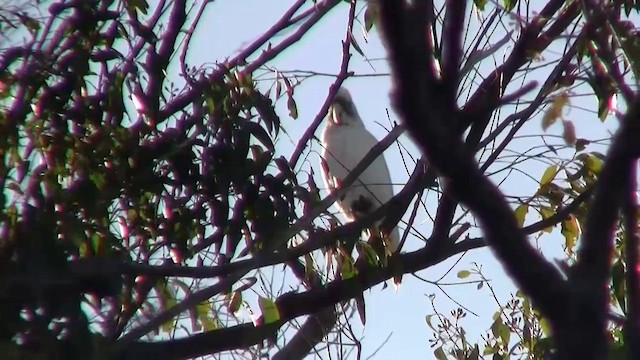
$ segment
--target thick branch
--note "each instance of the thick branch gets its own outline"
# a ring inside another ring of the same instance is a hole
[[[347,280],[336,280],[323,287],[296,294],[290,293],[281,295],[276,301],[281,319],[274,323],[257,326],[250,324],[242,324],[228,328],[209,331],[182,339],[153,342],[136,342],[115,350],[119,358],[134,359],[159,357],[164,358],[190,358],[240,348],[246,348],[260,343],[287,322],[300,316],[317,313],[334,304],[348,300],[360,294],[365,290],[385,281],[392,276],[389,268],[366,267],[354,277]],[[470,250],[467,246],[457,245],[440,254],[429,253],[425,248],[414,252],[400,255],[400,260],[403,264],[404,273],[415,272],[430,267],[458,253]]]
[[[437,109],[442,105],[430,103],[429,99],[437,98],[432,92],[434,86],[425,83],[425,65],[428,54],[424,30],[411,21],[410,13],[412,9],[400,2],[382,0],[381,32],[388,50],[394,85],[392,104],[429,160],[449,182],[451,193],[468,207],[480,221],[487,241],[501,262],[520,287],[528,294],[547,316],[556,317],[562,312],[566,291],[565,285],[559,272],[549,263],[529,244],[517,225],[513,212],[499,190],[481,173],[470,152],[465,151],[463,142],[451,126],[447,114],[453,114],[455,109]]]
[[[586,224],[581,246],[578,252],[578,260],[569,278],[572,292],[572,303],[557,331],[558,333],[559,357],[576,356],[583,358],[576,351],[583,350],[585,355],[605,358],[607,353],[607,319],[609,300],[609,281],[614,232],[619,210],[622,204],[630,177],[633,173],[632,168],[640,151],[640,144],[637,140],[637,136],[640,132],[640,96],[636,95],[628,113],[621,121],[621,127],[614,138],[595,189],[594,197],[587,215]],[[589,349],[582,349],[580,345],[585,342],[590,343]],[[574,328],[580,328],[582,332],[574,333]],[[583,316],[588,313],[588,317]]]
[[[629,348],[629,357],[637,359],[640,358],[640,271],[639,267],[640,255],[639,250],[640,242],[638,232],[638,210],[637,187],[637,161],[633,161],[630,167],[630,176],[625,190],[626,194],[623,206],[623,211],[625,230],[625,248],[627,304],[627,322],[625,325],[625,342]]]

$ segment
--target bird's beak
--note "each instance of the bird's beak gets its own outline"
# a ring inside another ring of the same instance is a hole
[[[340,105],[334,102],[330,107],[329,109],[331,122],[338,126],[342,126],[341,115],[341,110],[340,112],[339,108]]]

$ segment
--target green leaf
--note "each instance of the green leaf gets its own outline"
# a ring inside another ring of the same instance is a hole
[[[555,165],[551,165],[546,169],[541,178],[540,183],[539,183],[541,188],[550,183],[554,178],[557,172],[557,166]]]
[[[372,29],[375,24],[377,20],[379,15],[379,11],[377,3],[373,2],[369,2],[369,4],[366,10],[365,11],[364,17],[365,21],[365,30],[367,33]]]
[[[457,277],[461,279],[467,278],[470,274],[470,271],[466,270],[462,270],[457,273]]]
[[[518,226],[522,228],[524,223],[525,218],[529,208],[529,205],[527,204],[522,203],[516,208],[514,212]]]
[[[554,210],[548,207],[544,206],[539,209],[539,211],[544,221],[545,220],[549,218],[555,214]],[[541,230],[547,233],[551,232],[553,228],[553,226],[549,226]]]
[[[434,355],[436,359],[441,360],[446,360],[447,358],[442,346],[441,346],[434,350]]]
[[[488,2],[488,0],[474,0],[474,4],[479,10],[484,11],[485,7]]]
[[[378,263],[378,259],[377,254],[374,248],[368,242],[364,241],[358,241],[356,245],[356,249],[357,249],[359,255],[364,256],[364,257],[369,265],[375,265]]]
[[[210,316],[209,313],[211,306],[207,300],[203,302],[196,305],[196,312],[199,320],[202,325],[204,331],[209,331],[218,329],[219,327],[215,319]]]
[[[562,222],[561,226],[562,228],[561,232],[565,239],[565,250],[570,254],[572,254],[579,235],[580,231],[576,217],[571,213],[568,218]]]
[[[148,10],[149,6],[146,0],[127,0],[126,5],[127,9],[132,10],[139,10],[142,14],[147,15]]]
[[[590,153],[586,159],[585,164],[589,170],[596,174],[599,174],[603,166],[604,162],[602,159],[595,155],[596,154]]]
[[[506,11],[508,12],[512,10],[514,10],[513,9],[517,3],[517,0],[503,0],[503,5]]]
[[[280,320],[280,316],[276,305],[274,301],[270,299],[262,297],[259,297],[258,301],[260,310],[262,315],[264,319],[264,324],[274,323]]]
[[[354,265],[350,256],[340,256],[341,262],[340,271],[342,279],[346,280],[352,278],[357,275],[357,270]]]

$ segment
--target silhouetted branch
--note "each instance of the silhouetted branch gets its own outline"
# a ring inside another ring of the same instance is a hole
[[[640,358],[640,258],[640,243],[638,231],[638,219],[637,178],[637,161],[633,161],[629,169],[630,175],[625,190],[626,194],[623,206],[623,213],[625,232],[624,240],[625,246],[625,253],[626,273],[625,286],[627,293],[627,320],[624,328],[625,338],[625,342],[628,346],[629,350],[629,358]]]
[[[487,241],[516,283],[528,294],[547,316],[557,315],[561,311],[566,289],[560,273],[533,248],[519,229],[512,210],[501,193],[480,171],[471,154],[465,151],[464,143],[451,125],[450,114],[455,114],[455,109],[442,109],[440,104],[429,100],[438,98],[433,92],[434,86],[427,83],[425,64],[429,54],[426,45],[425,31],[412,18],[413,8],[401,2],[382,0],[381,5],[381,33],[388,51],[394,87],[391,97],[394,107],[430,162],[448,180],[447,185],[452,194],[469,208],[480,221]]]
[[[556,330],[559,356],[568,356],[605,358],[608,350],[607,331],[607,319],[609,299],[609,281],[615,224],[618,217],[618,212],[626,195],[630,176],[634,173],[632,169],[640,152],[640,144],[637,140],[637,136],[640,132],[640,98],[637,94],[627,114],[621,121],[621,126],[614,138],[599,176],[594,195],[586,220],[583,238],[578,253],[578,260],[569,277],[571,285],[571,302],[568,312],[561,317],[562,321]],[[581,347],[585,342],[590,344],[588,348]],[[582,330],[576,333],[576,328]],[[589,316],[583,316],[587,312]]]

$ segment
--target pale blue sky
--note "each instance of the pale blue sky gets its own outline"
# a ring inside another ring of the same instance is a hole
[[[426,294],[436,293],[436,309],[445,314],[458,307],[433,285],[426,284],[407,274],[397,294],[390,287],[382,292],[380,286],[373,288],[367,296],[367,324],[363,331],[356,317],[352,322],[358,334],[362,334],[363,358],[373,353],[391,333],[390,339],[375,355],[375,359],[406,358],[433,358],[432,351],[427,340],[432,336],[425,322],[425,316],[433,312]],[[283,0],[219,0],[211,5],[192,40],[188,63],[195,66],[222,60],[235,54],[244,46],[256,38],[274,22],[292,2]],[[296,69],[337,74],[341,58],[341,42],[344,37],[348,7],[348,3],[341,3],[305,37],[269,65],[283,71]],[[285,101],[279,101],[278,108],[282,123],[290,137],[281,133],[276,151],[288,157],[299,137],[311,122],[323,102],[333,77],[315,77],[305,81],[296,88],[295,96],[299,112],[298,120],[289,119]],[[378,123],[390,126],[385,112],[390,111],[392,121],[399,121],[389,106],[388,94],[390,83],[388,76],[349,79],[345,84],[351,92],[359,111],[367,126],[380,139],[387,133]],[[419,273],[423,278],[437,280],[459,259],[458,264],[443,281],[457,282],[456,274],[459,270],[471,268],[471,262],[482,264],[485,276],[490,279],[499,300],[504,304],[516,289],[488,250],[477,250]],[[445,287],[448,295],[481,316],[468,315],[463,323],[469,336],[475,339],[490,326],[497,305],[487,287],[477,291],[476,284]],[[526,174],[538,180],[547,165],[533,160],[520,165],[524,173],[512,173],[502,186],[511,195],[532,195],[538,185]],[[594,114],[575,108],[566,116],[575,122],[579,137],[593,139],[607,137],[603,127]],[[354,31],[359,43],[369,59],[382,59],[385,54],[375,30],[370,34],[368,43],[363,40],[360,25],[356,24]],[[372,61],[373,68],[353,49],[350,69],[357,74],[383,74],[388,70],[385,61]],[[403,184],[409,176],[403,166],[398,146],[393,146],[384,154],[390,166],[394,183]],[[541,237],[540,241],[548,258],[563,258],[562,239],[557,233]],[[541,144],[539,137],[518,139],[510,149],[516,151],[522,151]],[[430,233],[431,223],[426,213],[421,212],[414,226],[427,237]],[[573,105],[591,110],[595,108],[595,97],[585,96],[572,101]],[[526,125],[520,134],[541,134],[539,118]],[[418,152],[409,139],[404,135],[399,141],[413,156],[418,156]],[[404,250],[414,250],[422,246],[421,241],[410,235]],[[433,192],[427,195],[428,212],[434,213],[437,195]],[[312,154],[304,168],[313,167],[319,175],[317,155]],[[561,43],[550,52],[542,55],[552,61],[562,49]],[[490,58],[480,68],[485,75],[495,67]],[[510,49],[511,42],[496,53],[498,63]],[[555,124],[547,133],[558,136],[561,132],[561,125]],[[540,69],[540,74],[527,79],[539,79],[550,70],[551,66]],[[500,29],[494,35],[496,40],[506,33]],[[494,177],[495,182],[502,181],[506,173]],[[528,222],[538,221],[538,216],[529,216]],[[547,140],[555,144],[562,144],[562,139]],[[512,107],[502,110],[507,115],[513,111]],[[615,120],[611,119],[604,125],[611,127]],[[479,232],[472,229],[471,236],[477,236]],[[319,186],[323,182],[316,175],[316,181]],[[275,38],[276,42],[284,38],[286,34]],[[264,82],[262,90],[271,84]],[[503,166],[495,165],[491,169],[495,170]],[[318,145],[313,143],[312,148],[318,150]],[[570,157],[572,151],[562,154]]]

